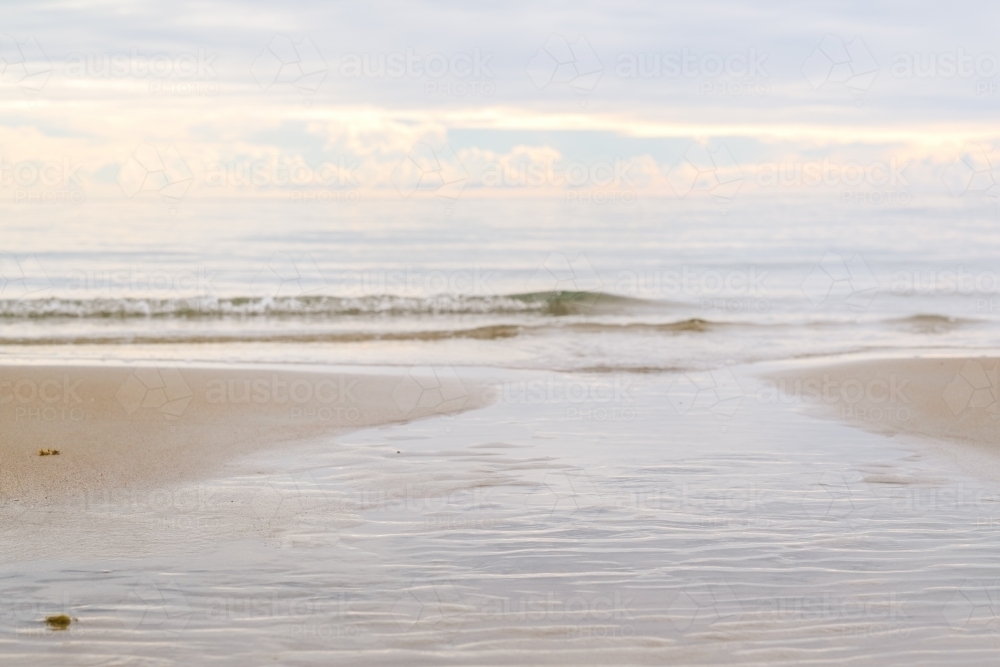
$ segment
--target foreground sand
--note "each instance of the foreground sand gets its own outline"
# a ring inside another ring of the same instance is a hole
[[[995,459],[1000,456],[1000,390],[998,386],[998,370],[1000,359],[992,357],[956,357],[870,360],[828,365],[775,373],[769,379],[769,391],[761,400],[796,401],[811,408],[814,413],[839,418],[861,427],[888,434],[903,434],[955,444],[962,444],[983,456],[977,461],[984,466],[977,472],[993,475],[999,470]],[[779,392],[782,398],[771,398]]]
[[[394,374],[335,374],[301,371],[242,368],[0,365],[0,500],[27,503],[51,501],[113,488],[142,487],[210,476],[229,460],[262,449],[319,436],[483,406],[483,391],[452,374],[426,369]],[[58,455],[40,455],[40,450],[58,450]]]

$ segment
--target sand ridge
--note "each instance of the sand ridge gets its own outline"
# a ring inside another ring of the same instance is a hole
[[[334,373],[299,370],[236,368],[71,365],[25,366],[4,365],[0,367],[0,499],[16,498],[21,502],[52,500],[104,489],[153,485],[212,475],[227,461],[257,450],[324,435],[481,407],[487,402],[481,385],[460,379],[452,372],[416,369],[395,374]],[[59,455],[40,456],[38,450],[59,450]]]
[[[961,458],[960,465],[982,476],[994,478],[1000,476],[1000,357],[964,357],[881,359],[846,362],[781,371],[770,375],[767,381],[770,390],[787,402],[798,402],[817,416],[838,418],[856,426],[888,435],[905,435],[946,445],[949,451]]]

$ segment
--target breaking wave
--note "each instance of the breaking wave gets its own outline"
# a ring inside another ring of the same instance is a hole
[[[598,292],[551,291],[508,295],[471,296],[467,295],[440,295],[429,297],[413,297],[393,295],[337,296],[320,295],[276,296],[200,297],[163,299],[147,298],[101,298],[77,299],[59,298],[0,300],[0,318],[11,319],[73,318],[95,319],[158,318],[196,319],[201,318],[242,318],[257,317],[322,318],[349,316],[372,316],[456,314],[494,314],[533,313],[553,316],[625,312],[642,307],[662,308],[665,304]]]

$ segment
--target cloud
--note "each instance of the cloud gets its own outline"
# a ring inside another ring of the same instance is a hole
[[[320,162],[345,158],[362,186],[392,191],[391,172],[416,144],[450,145],[471,174],[467,190],[476,189],[476,171],[490,159],[510,166],[554,158],[590,162],[619,157],[639,162],[644,185],[654,191],[669,184],[657,180],[680,156],[685,144],[725,143],[745,175],[762,161],[807,160],[810,148],[855,147],[859,161],[895,155],[935,167],[952,164],[965,145],[1000,146],[990,99],[977,96],[976,81],[959,78],[898,79],[892,77],[890,64],[897,53],[944,53],[958,45],[971,55],[997,51],[988,27],[1000,9],[985,2],[977,6],[981,19],[971,26],[943,8],[929,7],[897,17],[888,31],[885,11],[874,9],[864,14],[845,9],[828,17],[807,6],[789,12],[751,13],[747,5],[732,2],[723,13],[695,6],[665,10],[643,4],[599,3],[565,12],[524,3],[508,7],[459,8],[427,1],[405,14],[311,2],[222,4],[194,11],[195,5],[138,5],[119,12],[107,4],[22,3],[3,25],[13,44],[36,44],[52,65],[44,86],[27,98],[14,83],[0,121],[0,148],[18,160],[78,159],[89,176],[119,168],[138,144],[174,145],[196,177],[186,198],[214,194],[199,187],[206,165],[243,155]],[[766,95],[705,92],[704,83],[739,83],[739,77],[709,76],[711,59],[766,53]],[[163,53],[175,66],[167,75],[68,76],[65,63],[75,54],[96,62],[123,54],[148,59]],[[344,76],[335,68],[348,54],[373,63],[399,55],[447,64],[442,75]],[[689,53],[699,64],[696,75],[616,77],[614,64],[622,54],[664,59]],[[855,114],[851,95],[837,95],[839,83],[870,72],[870,61],[880,65],[877,78],[864,80],[864,115]],[[207,62],[215,76],[184,78],[177,64]],[[822,62],[815,90],[801,68],[812,58]],[[525,66],[540,57],[543,73],[557,67],[539,86]],[[944,91],[956,103],[947,109],[914,101],[933,99]],[[480,74],[462,74],[477,55],[489,63]],[[263,55],[279,66],[254,72],[254,63]],[[66,20],[55,26],[45,19],[46,11],[58,11]],[[944,193],[942,172],[926,181]],[[739,192],[753,192],[755,185],[749,178]],[[471,83],[492,85],[487,95]],[[558,94],[575,87],[587,95]],[[99,194],[102,186],[95,177],[89,184]]]

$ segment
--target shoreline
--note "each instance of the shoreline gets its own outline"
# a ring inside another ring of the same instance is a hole
[[[107,489],[141,488],[209,476],[240,456],[298,441],[483,407],[487,403],[482,384],[461,379],[452,371],[414,368],[393,373],[325,372],[300,369],[181,365],[177,364],[114,366],[59,364],[0,365],[0,500],[40,503]],[[59,450],[59,455],[38,455],[43,450]]]
[[[964,469],[992,479],[1000,479],[1000,385],[998,379],[1000,356],[954,356],[905,358],[889,357],[826,363],[797,369],[788,368],[765,375],[769,390],[786,402],[797,403],[813,416],[845,422],[853,426],[890,437],[911,437],[933,445],[950,455]]]

